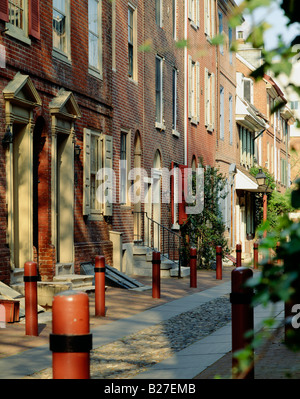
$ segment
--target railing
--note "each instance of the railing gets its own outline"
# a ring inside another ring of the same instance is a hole
[[[134,241],[136,244],[143,245],[155,251],[159,251],[164,258],[171,260],[174,262],[178,262],[178,278],[181,278],[181,260],[182,240],[181,236],[170,229],[164,226],[148,216],[147,212],[143,211],[134,211],[135,219],[135,224]]]

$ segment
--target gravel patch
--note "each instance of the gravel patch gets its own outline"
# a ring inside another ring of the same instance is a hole
[[[137,374],[166,359],[172,356],[177,352],[185,348],[210,334],[227,324],[231,319],[231,305],[229,299],[229,295],[225,295],[191,310],[170,318],[169,320],[163,322],[122,338],[110,344],[93,349],[90,353],[90,373],[92,379],[124,379],[131,378]],[[52,379],[52,368],[49,368],[27,377],[33,379]]]

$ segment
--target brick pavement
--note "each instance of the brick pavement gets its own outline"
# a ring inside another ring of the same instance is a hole
[[[214,271],[198,271],[197,282],[197,288],[189,288],[189,278],[177,279],[178,278],[161,279],[161,299],[153,299],[151,289],[146,291],[139,292],[127,290],[115,287],[108,287],[106,294],[106,317],[94,317],[94,298],[93,294],[89,294],[90,300],[90,322],[91,328],[101,324],[106,324],[124,317],[128,317],[132,315],[173,300],[190,294],[204,290],[230,280],[232,268],[226,267],[223,271],[223,280],[216,280]],[[255,379],[300,379],[300,353],[294,353],[287,349],[282,342],[283,334],[281,330],[281,334],[269,344],[262,356],[255,365]],[[25,335],[25,326],[23,322],[17,323],[7,324],[5,329],[0,329],[0,358],[12,355],[34,347],[48,343],[49,337],[51,330],[51,322],[39,324],[39,337],[30,337]],[[195,379],[213,379],[217,378],[226,379],[231,379],[231,365],[232,357],[230,352],[198,375]],[[138,280],[146,285],[151,285],[151,279],[144,277],[136,277]],[[257,355],[261,354],[258,350]]]

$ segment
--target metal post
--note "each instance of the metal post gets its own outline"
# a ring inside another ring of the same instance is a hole
[[[237,378],[241,376],[241,371],[237,369],[238,365],[237,359],[234,357],[234,353],[245,348],[250,342],[250,338],[245,337],[245,335],[248,331],[252,331],[254,327],[254,318],[253,307],[251,306],[251,302],[253,295],[253,289],[245,286],[246,281],[254,275],[251,269],[244,267],[237,267],[231,272],[232,282],[232,288],[230,296],[230,300],[232,305],[232,373],[234,378]],[[248,371],[245,375],[246,379],[254,379],[254,371],[253,358],[254,354],[253,352],[250,360],[252,363]]]
[[[95,258],[95,270],[94,268],[95,274],[95,316],[105,316],[105,260],[104,256],[98,255]]]
[[[193,247],[191,248],[190,249],[190,287],[193,288],[197,288],[197,263],[196,265],[197,259],[197,249]]]
[[[52,305],[52,334],[50,334],[50,348],[52,355],[53,379],[90,379],[90,351],[92,348],[92,335],[89,330],[89,299],[87,294],[83,292],[71,291],[64,291],[54,297]]]
[[[221,279],[222,281],[222,246],[216,246],[216,279]]]
[[[254,257],[254,269],[258,269],[258,243],[254,243],[253,245]]]
[[[37,308],[38,304],[37,297],[37,282],[38,278],[37,271],[37,263],[29,261],[24,264],[24,274],[25,296],[25,331],[26,335],[38,336],[38,313]]]
[[[236,244],[236,267],[241,267],[241,254],[242,250],[241,248],[241,244]]]
[[[152,259],[152,297],[155,298],[160,298],[160,266],[161,262],[160,257],[160,252],[153,252]]]

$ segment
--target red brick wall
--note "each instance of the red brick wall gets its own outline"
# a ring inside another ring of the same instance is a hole
[[[61,87],[73,92],[83,117],[75,123],[77,144],[83,145],[83,129],[87,127],[99,130],[108,134],[112,134],[111,52],[111,1],[102,1],[103,75],[102,80],[92,77],[88,72],[88,2],[71,0],[71,65],[61,62],[52,56],[52,2],[40,2],[40,12],[41,36],[40,40],[31,39],[31,44],[27,45],[5,34],[0,36],[0,44],[5,46],[6,52],[6,69],[0,69],[0,86],[1,92],[18,71],[29,75],[42,100],[42,106],[35,111],[34,117],[36,122],[38,116],[43,116],[45,123],[41,138],[42,145],[39,154],[38,216],[39,222],[39,250],[34,249],[34,257],[39,263],[39,269],[43,280],[51,280],[55,272],[55,249],[51,243],[51,144],[52,136],[49,103]],[[78,182],[75,188],[75,229],[74,233],[75,247],[75,271],[79,272],[80,262],[92,260],[96,253],[105,253],[109,264],[112,260],[112,250],[108,231],[110,227],[106,221],[100,222],[91,222],[82,216],[82,202],[83,150],[79,161],[75,160],[75,172],[78,178]],[[0,250],[2,254],[0,268],[0,280],[8,282],[10,270],[8,251],[6,244],[6,185],[5,174],[2,172],[0,179],[0,218],[3,222],[0,232]],[[0,96],[0,129],[2,138],[5,130],[4,97]],[[5,156],[2,146],[0,146],[0,165],[5,171]],[[5,24],[0,20],[0,29],[4,30]]]

